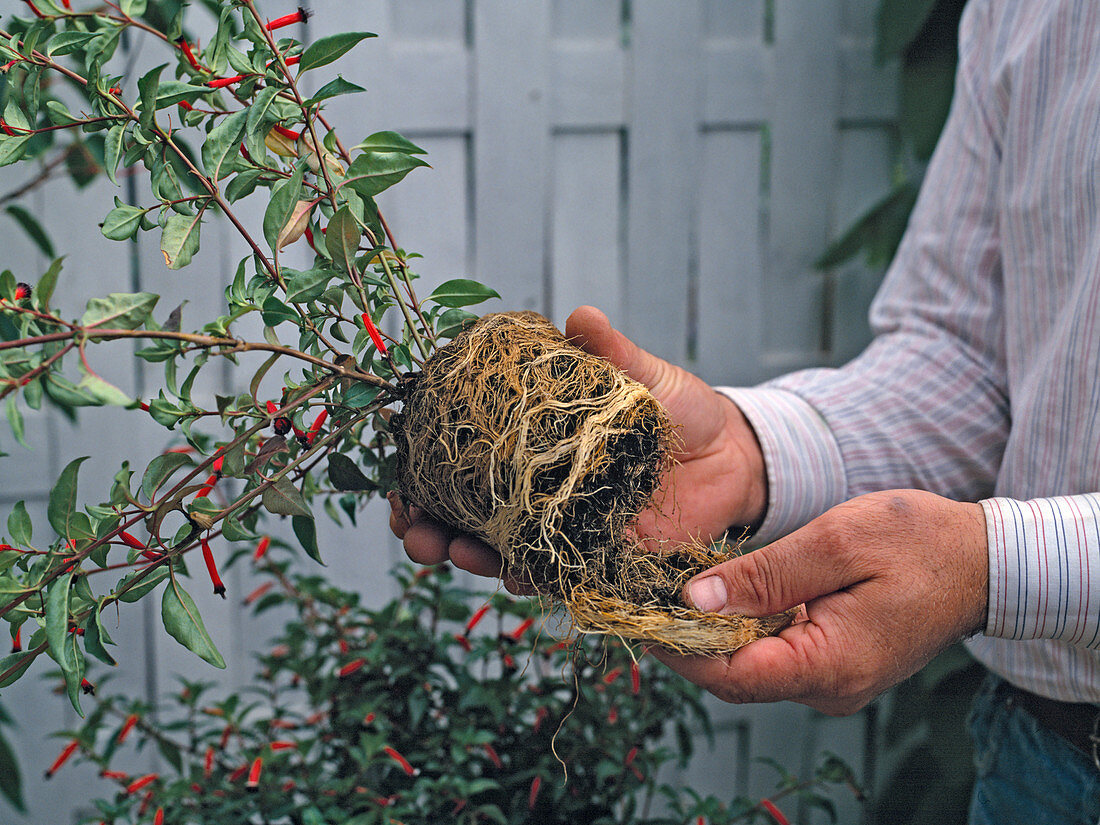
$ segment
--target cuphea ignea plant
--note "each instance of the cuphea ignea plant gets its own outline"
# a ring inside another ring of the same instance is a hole
[[[258,521],[264,513],[290,518],[304,552],[317,557],[315,508],[354,513],[358,498],[392,486],[387,406],[401,399],[406,376],[472,315],[463,308],[496,294],[471,280],[450,280],[421,300],[414,289],[416,275],[374,198],[425,163],[423,150],[394,131],[375,132],[352,144],[341,139],[324,114],[327,100],[364,90],[341,77],[303,89],[302,76],[328,66],[374,34],[347,31],[304,43],[293,37],[306,12],[268,19],[251,0],[204,2],[213,34],[202,45],[189,32],[185,4],[136,0],[90,4],[32,0],[21,17],[0,19],[0,59],[5,76],[0,141],[0,166],[41,159],[79,156],[116,183],[124,169],[145,183],[137,203],[118,195],[101,216],[104,236],[125,243],[145,232],[158,233],[165,267],[186,267],[198,250],[204,224],[227,220],[249,249],[225,291],[225,313],[187,332],[180,309],[165,312],[151,293],[114,293],[91,299],[81,313],[61,297],[59,259],[38,280],[0,273],[0,390],[15,437],[22,441],[25,408],[117,405],[180,433],[187,444],[154,457],[142,468],[123,463],[104,502],[89,505],[77,496],[80,456],[66,465],[48,497],[48,525],[33,526],[22,501],[11,511],[0,556],[0,612],[18,643],[0,662],[0,688],[18,678],[45,652],[61,667],[72,704],[80,711],[88,655],[112,663],[104,609],[158,592],[166,631],[214,666],[224,664],[185,585],[182,557],[196,549],[215,592],[225,592],[217,567],[235,543],[267,550]],[[151,399],[132,398],[96,371],[107,343],[141,341],[138,357],[164,367],[164,381]],[[221,358],[235,363],[248,389],[204,403],[193,388],[200,371]],[[138,77],[129,77],[121,43],[148,40],[164,62]],[[238,212],[238,202],[258,191],[264,206],[256,227]],[[27,210],[11,212],[45,250],[50,241]],[[307,269],[290,268],[283,253],[292,244],[309,249]],[[268,388],[280,371],[285,374],[277,391]]]

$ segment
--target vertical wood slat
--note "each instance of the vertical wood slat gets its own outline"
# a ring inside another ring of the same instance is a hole
[[[698,170],[699,77],[701,14],[699,0],[639,0],[632,5],[630,66],[628,80],[629,121],[626,254],[625,332],[646,349],[677,362],[686,361],[688,342],[688,284],[692,276],[691,237]]]
[[[549,36],[549,11],[546,4],[515,3],[508,0],[479,0],[475,7],[474,40],[476,47],[474,74],[474,181],[476,278],[494,285],[511,309],[545,309],[546,245],[546,172],[550,156],[548,120]]]
[[[811,4],[776,3],[775,11],[775,93],[771,125],[771,175],[765,304],[766,319],[765,344],[771,361],[780,368],[803,364],[817,354],[821,346],[821,320],[818,311],[822,295],[823,276],[811,267],[828,239],[830,206],[828,193],[834,181],[836,154],[836,110],[840,92],[837,59],[840,9],[838,0],[824,0]]]

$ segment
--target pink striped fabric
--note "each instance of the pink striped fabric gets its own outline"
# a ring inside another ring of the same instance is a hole
[[[991,583],[987,632],[969,643],[981,662],[1019,686],[1056,699],[1100,702],[1100,4],[1093,0],[970,0],[963,18],[955,100],[904,241],[871,310],[876,337],[865,353],[843,368],[802,371],[752,389],[725,389],[751,420],[764,448],[769,474],[769,510],[756,541],[771,541],[849,497],[876,490],[913,487],[983,504],[987,516]]]

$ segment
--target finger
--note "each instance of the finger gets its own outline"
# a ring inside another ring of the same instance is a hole
[[[730,615],[764,616],[778,613],[870,578],[871,572],[837,543],[827,539],[811,524],[770,545],[712,568],[691,579],[684,588],[684,599],[699,610]]]
[[[636,380],[653,390],[666,381],[671,365],[634,344],[631,340],[613,327],[605,314],[595,307],[583,306],[573,311],[566,322],[566,334],[577,346],[614,364]]]
[[[422,519],[410,525],[405,532],[403,538],[405,550],[410,559],[419,564],[426,565],[436,565],[448,560],[449,556],[448,549],[452,536],[450,532],[437,523],[427,519]]]

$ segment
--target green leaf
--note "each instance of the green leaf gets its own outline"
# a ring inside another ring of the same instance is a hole
[[[292,526],[295,534],[306,553],[314,560],[320,564],[324,564],[321,558],[317,542],[315,520],[311,517],[306,517],[295,514],[292,518]]]
[[[139,583],[126,590],[128,583],[134,581],[144,570],[136,570],[122,578],[115,587],[115,593],[119,593],[118,600],[127,603],[135,603],[154,589],[169,575],[169,569],[167,564],[161,564],[141,578]]]
[[[342,76],[338,77],[326,84],[307,100],[304,102],[304,106],[311,107],[323,101],[340,95],[357,93],[366,91],[364,88],[345,80]]]
[[[364,141],[352,148],[372,152],[396,152],[408,154],[425,154],[427,152],[398,133],[391,131],[381,131],[368,136]]]
[[[497,292],[475,281],[466,279],[453,279],[442,284],[434,290],[428,299],[447,307],[455,308],[479,303],[492,298],[501,298]]]
[[[814,263],[815,267],[824,270],[832,269],[848,261],[863,251],[868,265],[877,268],[884,267],[893,257],[906,226],[917,195],[917,188],[912,182],[906,181],[899,185],[855,221],[840,238],[836,239]]]
[[[186,465],[193,465],[193,461],[187,454],[171,452],[157,456],[150,462],[145,471],[141,483],[141,489],[144,495],[151,501],[163,483],[182,467]]]
[[[147,130],[153,128],[161,72],[166,68],[168,64],[162,64],[150,70],[136,81],[140,99],[139,108],[140,112],[139,123],[142,129]]]
[[[954,91],[954,81],[957,59],[954,52],[945,50],[913,57],[904,61],[900,77],[899,100],[899,128],[903,137],[911,143],[914,154],[919,161],[929,161],[947,117]]]
[[[349,273],[358,272],[355,260],[361,238],[361,230],[349,206],[345,205],[336,212],[330,220],[325,233],[325,245],[335,263]]]
[[[245,108],[237,111],[227,117],[210,132],[202,145],[202,159],[204,168],[208,176],[215,181],[219,179],[222,167],[228,158],[238,153],[240,143],[244,133],[249,115],[249,109]]]
[[[12,205],[7,207],[6,211],[21,227],[27,234],[38,248],[47,258],[55,258],[55,253],[48,235],[35,217],[26,209],[18,205]]]
[[[312,513],[300,491],[294,485],[289,478],[284,475],[277,480],[273,485],[264,490],[261,500],[264,507],[269,512],[276,515],[302,516],[308,518],[312,518]]]
[[[20,500],[15,505],[7,520],[7,526],[10,539],[21,547],[30,547],[33,533],[33,525],[28,513],[24,502]]]
[[[68,695],[74,708],[80,716],[84,716],[80,702],[81,687],[84,671],[84,659],[77,649],[77,635],[68,633],[71,598],[71,586],[75,571],[71,571],[54,580],[49,586],[46,598],[45,632],[50,654],[61,668],[65,681]]]
[[[282,272],[287,285],[286,303],[297,303],[315,300],[323,293],[327,284],[337,273],[330,269],[313,269],[301,272],[284,268]]]
[[[201,213],[192,216],[173,213],[167,217],[162,233],[161,244],[161,251],[168,269],[176,270],[188,265],[199,248],[201,221]]]
[[[102,624],[102,611],[106,597],[100,599],[93,611],[92,621],[88,622],[85,629],[84,645],[87,652],[109,665],[114,666],[118,663],[106,649],[105,644],[115,644]]]
[[[32,135],[23,135],[0,138],[0,167],[12,164],[18,161],[23,157],[28,143],[31,139]]]
[[[108,213],[101,226],[102,234],[109,239],[119,241],[133,239],[141,226],[147,210],[123,203],[119,198],[115,197],[115,208]]]
[[[18,406],[15,395],[10,395],[5,403],[5,413],[11,429],[14,436],[21,446],[29,450],[30,448],[25,439],[25,424],[23,416]]]
[[[106,136],[104,146],[104,170],[109,180],[117,185],[116,173],[123,151],[123,144],[127,123],[122,122],[116,124],[109,129]]]
[[[299,66],[300,73],[326,65],[338,59],[364,39],[376,37],[376,34],[368,32],[344,32],[321,38],[309,45],[303,52]]]
[[[159,85],[155,107],[159,110],[184,101],[191,102],[196,100],[203,95],[209,93],[210,89],[204,86],[198,86],[182,81],[170,80],[164,82]]]
[[[22,812],[26,810],[22,792],[20,764],[11,746],[4,737],[0,734],[0,792],[17,811]]]
[[[262,317],[264,324],[269,327],[273,327],[285,321],[296,322],[299,320],[299,316],[289,307],[277,298],[273,296],[269,296],[264,302],[262,309]]]
[[[423,160],[401,151],[382,152],[372,151],[357,155],[347,170],[347,175],[339,186],[348,186],[364,197],[373,197],[400,181],[413,169],[430,165]]]
[[[880,64],[891,58],[898,56],[913,42],[924,26],[937,0],[880,0],[876,14],[876,28],[875,59]]]
[[[47,518],[51,526],[59,536],[68,537],[70,533],[73,516],[76,511],[76,501],[79,467],[89,457],[85,456],[74,459],[63,469],[50,493],[47,511]]]
[[[147,4],[147,0],[121,0],[120,6],[123,13],[130,17],[139,17],[145,14]]]
[[[104,326],[108,328],[135,329],[145,323],[159,299],[156,294],[140,292],[138,293],[112,293],[102,298],[94,298],[89,301],[80,322],[81,326],[88,328]]]
[[[360,408],[365,407],[372,403],[380,393],[380,388],[364,382],[357,382],[348,388],[344,394],[343,401],[344,405],[354,408]]]
[[[88,373],[84,376],[77,386],[81,390],[85,391],[98,400],[101,404],[127,407],[134,404],[134,399],[116,386],[97,375]]]
[[[44,274],[40,278],[35,290],[35,295],[41,306],[46,307],[48,306],[54,291],[61,271],[64,258],[60,257],[52,261],[51,265]]]
[[[12,667],[18,665],[18,669],[9,674],[6,678],[0,681],[0,688],[5,687],[15,682],[29,667],[34,662],[34,657],[30,656],[24,651],[7,655],[0,659],[0,673],[6,672]]]
[[[350,458],[345,455],[333,452],[329,457],[328,470],[328,478],[335,488],[342,491],[372,491],[378,489],[377,485],[361,472],[357,464]]]
[[[205,627],[198,610],[192,598],[183,588],[177,579],[173,576],[162,597],[161,609],[162,621],[167,632],[182,645],[209,663],[219,668],[225,668],[226,664]]]
[[[264,172],[259,169],[247,169],[236,174],[225,187],[224,195],[228,202],[233,203],[240,199],[249,195],[255,190]]]
[[[265,212],[263,220],[263,230],[264,236],[272,250],[274,250],[280,233],[289,220],[301,194],[304,169],[300,164],[291,177],[273,188],[270,201]]]

